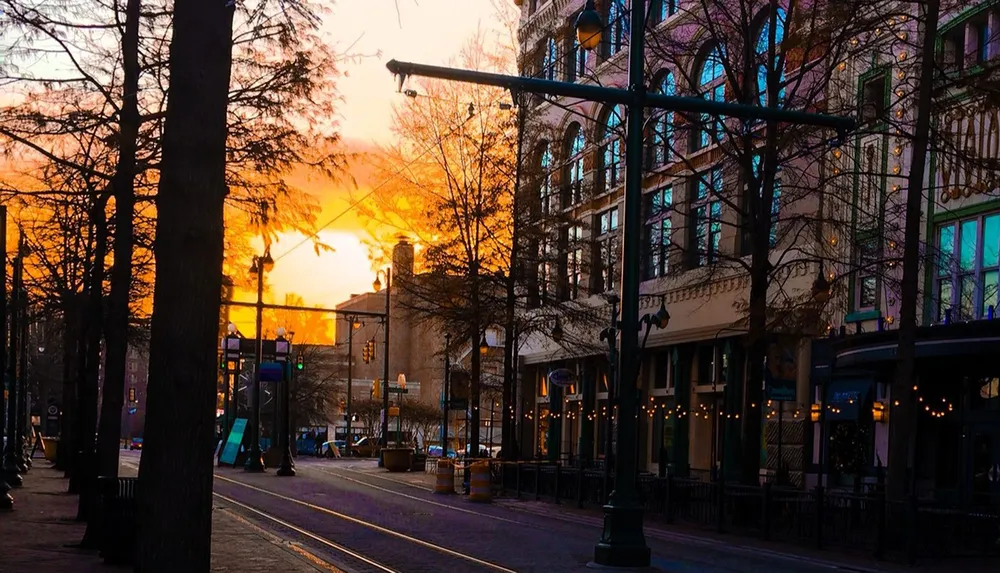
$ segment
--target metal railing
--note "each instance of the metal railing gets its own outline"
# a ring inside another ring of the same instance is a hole
[[[904,502],[888,502],[881,487],[857,494],[829,492],[820,487],[808,491],[766,484],[750,486],[669,476],[664,478],[643,474],[638,477],[637,486],[649,521],[713,529],[718,532],[815,547],[868,553],[878,558],[912,563],[921,558],[1000,557],[1000,505],[960,508],[912,498]],[[495,462],[492,474],[494,488],[500,496],[598,508],[605,503],[614,483],[605,483],[604,472],[540,462]]]

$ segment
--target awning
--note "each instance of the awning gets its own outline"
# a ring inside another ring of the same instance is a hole
[[[825,420],[830,421],[854,421],[861,418],[863,412],[871,406],[871,391],[872,383],[871,379],[834,379],[827,384],[827,399],[824,404],[825,412]]]

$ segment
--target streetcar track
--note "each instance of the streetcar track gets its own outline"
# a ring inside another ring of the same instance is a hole
[[[375,485],[337,473],[337,472],[320,468],[316,468],[316,470],[326,474],[377,490],[415,501],[464,513],[503,522],[524,526],[529,526],[530,524],[523,521],[497,516],[427,499],[411,495]],[[406,483],[401,481],[385,478],[389,481],[397,483]],[[369,475],[362,472],[354,472],[363,475]]]
[[[219,493],[213,492],[213,495],[230,504],[234,505],[293,531],[303,536],[342,553],[387,573],[400,573],[399,571],[388,567],[323,537],[301,528],[251,506]],[[307,558],[311,561],[315,559],[322,561],[319,557],[309,553]],[[332,564],[326,563],[336,570],[341,571]],[[300,549],[300,553],[305,551]]]
[[[380,526],[359,519],[333,510],[252,485],[216,474],[214,478],[227,482],[283,500],[291,502],[337,518],[414,544],[459,559],[471,562],[483,567],[506,573],[517,573],[515,570],[452,550],[445,547]],[[308,536],[313,539],[314,534]],[[390,569],[383,569],[387,571],[394,571]]]

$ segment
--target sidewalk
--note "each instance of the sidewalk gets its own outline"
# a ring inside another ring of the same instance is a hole
[[[104,564],[96,552],[84,551],[68,547],[82,540],[85,524],[75,521],[78,496],[65,494],[68,482],[44,460],[36,458],[34,468],[25,476],[24,486],[11,492],[15,499],[15,512],[0,513],[0,573],[106,573],[114,571],[131,571],[129,567],[112,567]],[[331,573],[341,571],[323,563],[299,548],[262,529],[226,508],[216,506],[213,513],[212,572],[269,573],[279,572],[298,573]]]

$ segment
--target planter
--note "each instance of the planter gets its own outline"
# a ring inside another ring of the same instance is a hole
[[[409,470],[411,466],[411,461],[413,452],[412,448],[384,448],[382,452],[384,467],[390,472],[405,472]]]

